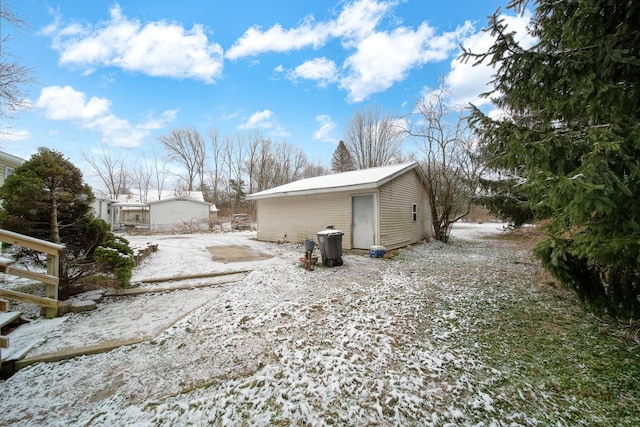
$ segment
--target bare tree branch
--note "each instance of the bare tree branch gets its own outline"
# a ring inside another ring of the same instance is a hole
[[[361,169],[382,166],[402,160],[401,146],[405,136],[402,129],[398,127],[397,119],[389,116],[382,116],[380,106],[368,107],[364,112],[357,111],[350,119],[346,128],[344,142],[354,161],[356,168]]]
[[[403,129],[405,133],[415,138],[419,158],[426,176],[430,199],[432,222],[436,239],[444,241],[448,240],[451,225],[469,213],[472,198],[477,190],[479,178],[484,168],[475,152],[474,137],[467,125],[467,121],[463,110],[457,110],[446,105],[444,88],[439,88],[417,102],[415,114],[418,118],[415,127],[410,120]]]
[[[206,145],[199,132],[195,129],[186,126],[185,128],[172,130],[169,135],[159,137],[159,140],[167,152],[169,158],[184,167],[186,175],[181,177],[185,182],[185,191],[193,191],[197,188],[201,188],[204,181],[204,166],[206,159]],[[200,181],[196,187],[196,180]]]
[[[96,155],[82,152],[84,158],[93,168],[102,182],[110,198],[115,199],[121,194],[127,194],[129,182],[129,175],[125,164],[126,154],[121,153],[116,156],[112,155],[106,146],[102,145],[100,153]]]
[[[11,40],[10,36],[7,34],[0,37],[0,118],[11,118],[12,113],[25,109],[28,105],[26,99],[27,92],[25,87],[36,82],[33,69],[25,66],[14,60],[15,56],[7,49],[7,43]],[[5,29],[9,24],[21,30],[28,30],[28,23],[22,18],[11,11],[4,2],[0,2],[0,29]]]

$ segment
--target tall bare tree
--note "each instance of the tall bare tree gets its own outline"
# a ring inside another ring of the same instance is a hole
[[[226,169],[226,192],[231,209],[235,211],[239,210],[244,200],[244,195],[245,159],[247,148],[246,138],[245,135],[236,135],[235,138],[231,136],[225,136],[225,154],[224,161]]]
[[[448,241],[451,225],[469,213],[472,198],[475,194],[483,167],[475,151],[474,136],[468,126],[464,111],[447,105],[445,101],[446,91],[441,88],[418,100],[414,114],[418,118],[416,127],[411,125],[411,121],[407,121],[405,132],[415,138],[418,155],[427,179],[426,183],[429,191],[432,220],[435,238],[444,242]]]
[[[399,124],[399,119],[386,115],[382,115],[381,109],[378,105],[369,107],[364,111],[356,111],[347,124],[344,141],[352,157],[357,169],[363,169],[391,164],[402,160],[401,146],[405,138],[405,134]]]
[[[103,144],[99,152],[95,154],[82,152],[84,158],[92,167],[102,182],[110,198],[115,199],[120,195],[128,192],[130,179],[125,161],[126,159],[126,153],[122,152],[114,154],[109,150],[107,146]]]
[[[184,181],[184,190],[190,192],[201,188],[204,181],[204,167],[206,159],[206,144],[200,133],[195,128],[185,127],[180,129],[173,129],[169,135],[160,136],[159,140],[167,152],[168,158],[181,165],[184,169],[186,175],[178,178]]]
[[[254,134],[249,135],[247,143],[247,157],[245,161],[245,168],[248,180],[248,186],[247,190],[249,194],[255,192],[265,190],[269,185],[269,180],[273,167],[274,156],[272,150],[272,141],[263,137],[256,131]]]
[[[302,178],[307,164],[307,158],[302,149],[287,143],[279,143],[275,150],[275,168],[273,172],[273,186],[279,186]]]
[[[35,83],[34,73],[33,69],[25,66],[16,61],[16,57],[7,49],[7,43],[12,39],[8,33],[0,38],[0,118],[10,118],[13,112],[24,109],[27,104],[26,99],[26,87],[31,84]],[[0,2],[0,28],[7,28],[10,24],[21,30],[25,30],[29,27],[25,20],[11,11],[6,4],[8,2]]]
[[[331,174],[331,170],[330,170],[319,161],[315,160],[308,163],[305,168],[303,173],[302,178],[309,178],[319,176],[327,175]]]
[[[151,160],[149,160],[144,154],[142,160],[138,161],[136,165],[132,165],[130,171],[131,181],[137,189],[141,203],[147,203],[152,179],[154,174],[154,166]]]
[[[159,201],[162,197],[162,195],[166,181],[167,176],[169,173],[166,164],[162,158],[155,149],[153,149],[151,162],[152,176],[153,183],[157,192],[157,197]]]
[[[210,145],[211,160],[212,162],[211,167],[208,171],[210,185],[207,186],[209,189],[206,200],[220,205],[220,191],[224,178],[224,171],[223,173],[225,145],[224,142],[220,137],[218,131],[215,129],[211,129],[208,134]]]

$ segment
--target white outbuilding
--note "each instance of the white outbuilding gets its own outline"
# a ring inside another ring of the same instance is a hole
[[[256,201],[257,214],[257,239],[263,241],[287,240],[291,242],[301,242],[310,237],[317,241],[317,233],[330,226],[343,232],[342,245],[343,250],[360,249],[368,250],[372,245],[379,245],[392,249],[412,244],[433,236],[430,206],[424,173],[417,162],[412,162],[304,179],[249,195],[247,199]]]
[[[181,231],[185,232],[202,231],[207,231],[210,227],[210,218],[211,204],[206,202],[185,197],[177,197],[148,202],[149,216],[150,221],[149,226],[150,230],[154,232]]]

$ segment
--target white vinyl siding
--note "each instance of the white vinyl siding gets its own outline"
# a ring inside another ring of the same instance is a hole
[[[0,151],[0,187],[4,184],[5,179],[14,172],[15,168],[23,164],[25,160],[16,156]]]
[[[164,232],[186,226],[190,229],[197,229],[205,232],[209,227],[209,203],[190,200],[177,200],[165,200],[149,203],[149,207],[150,227],[152,231],[160,231]]]
[[[428,194],[421,180],[422,173],[416,166],[407,170],[399,171],[373,182],[359,184],[348,189],[337,187],[316,187],[305,189],[302,184],[290,185],[282,193],[262,194],[255,198],[257,211],[257,240],[274,242],[285,239],[292,243],[301,243],[307,238],[313,238],[317,243],[317,233],[330,225],[344,232],[342,243],[343,250],[352,250],[352,201],[354,196],[373,195],[374,211],[374,244],[394,249],[418,242],[433,235],[430,214]],[[294,190],[299,193],[295,195],[288,193]],[[304,191],[308,193],[298,194]]]
[[[401,247],[420,241],[432,235],[427,194],[419,179],[419,175],[413,170],[392,180],[381,187],[379,195],[380,243],[390,249]],[[415,223],[413,219],[413,207],[415,203],[417,217]]]
[[[350,249],[351,194],[346,193],[335,193],[314,195],[270,198],[257,200],[257,219],[258,227],[257,236],[258,240],[275,242],[284,239],[284,234],[290,243],[301,243],[307,238],[313,238],[317,243],[317,232],[324,230],[327,226],[332,225],[345,233],[342,239],[342,245],[345,250]]]
[[[4,166],[3,168],[3,172],[0,177],[0,186],[4,185],[4,183],[7,177],[14,173],[14,168],[10,166]]]

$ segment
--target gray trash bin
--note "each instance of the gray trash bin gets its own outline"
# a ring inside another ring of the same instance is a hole
[[[321,254],[322,262],[324,265],[330,267],[343,265],[342,256],[342,236],[345,234],[341,231],[332,229],[327,229],[317,233],[318,241]]]

